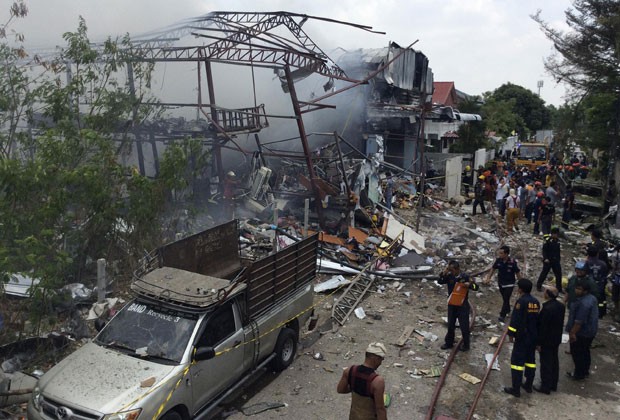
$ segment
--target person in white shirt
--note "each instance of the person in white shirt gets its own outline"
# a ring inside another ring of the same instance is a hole
[[[496,193],[496,201],[498,212],[501,217],[505,217],[505,204],[504,199],[508,193],[508,184],[504,177],[500,177],[498,181]]]

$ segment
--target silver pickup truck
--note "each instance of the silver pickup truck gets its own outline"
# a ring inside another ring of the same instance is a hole
[[[131,288],[135,297],[106,324],[96,337],[56,365],[40,378],[28,406],[28,419],[102,419],[111,420],[208,418],[217,406],[256,372],[267,367],[279,372],[291,364],[295,356],[300,330],[311,315],[313,299],[312,282],[316,274],[318,238],[314,235],[256,261],[245,261],[240,255],[237,221],[233,221],[162,247],[153,252],[136,272]]]

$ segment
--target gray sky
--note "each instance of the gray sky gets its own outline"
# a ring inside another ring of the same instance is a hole
[[[303,28],[315,42],[326,51],[339,46],[348,49],[384,47],[392,40],[404,47],[419,39],[414,48],[423,52],[429,59],[436,81],[454,81],[458,89],[470,94],[478,94],[495,89],[507,81],[537,92],[537,82],[542,80],[541,97],[548,103],[559,105],[563,103],[564,87],[556,85],[552,78],[544,72],[543,59],[553,52],[552,44],[546,39],[530,15],[541,9],[543,18],[558,28],[566,28],[564,12],[572,3],[568,0],[409,0],[337,0],[266,0],[262,1],[234,0],[26,0],[29,10],[28,17],[11,26],[26,36],[27,44],[39,47],[51,47],[62,44],[62,33],[76,30],[80,14],[85,18],[91,40],[100,40],[108,35],[137,34],[166,26],[185,18],[199,16],[212,11],[285,11],[327,17],[371,26],[387,35],[370,34],[356,29],[329,23],[307,23]],[[7,19],[6,5],[0,12],[2,19]]]

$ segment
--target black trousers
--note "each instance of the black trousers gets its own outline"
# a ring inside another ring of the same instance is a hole
[[[590,348],[594,337],[589,337],[577,336],[576,341],[570,343],[570,349],[575,368],[573,375],[576,379],[581,379],[589,375],[591,360]]]
[[[470,308],[468,302],[466,302],[461,306],[448,305],[448,330],[445,339],[445,344],[451,347],[454,343],[456,326],[456,321],[458,320],[463,340],[463,347],[470,347],[470,333],[469,322]]]
[[[500,311],[500,317],[505,317],[511,310],[510,299],[513,292],[514,286],[515,285],[512,285],[508,287],[503,287],[500,283],[499,288],[503,301],[502,307]]]
[[[562,274],[561,265],[559,261],[552,261],[548,263],[543,263],[543,267],[538,279],[537,283],[537,287],[541,287],[544,281],[551,270],[553,271],[555,277],[556,287],[559,293],[562,291]]]
[[[481,210],[483,214],[484,214],[488,213],[486,212],[485,203],[483,199],[478,199],[476,198],[473,202],[473,215],[476,215],[476,210],[478,205],[480,205]]]
[[[536,346],[535,341],[530,339],[528,336],[523,338],[517,338],[514,345],[511,357],[511,366],[512,386],[513,390],[520,390],[523,378],[524,375],[526,379],[525,383],[527,387],[531,387],[534,380],[536,368],[535,354]]]
[[[541,346],[540,353],[540,367],[541,389],[545,391],[556,391],[559,378],[559,360],[558,353],[559,345],[553,345],[551,346]]]
[[[541,229],[543,234],[545,235],[549,235],[550,233],[551,228],[552,224],[552,217],[550,216],[544,216],[542,217],[541,218]]]

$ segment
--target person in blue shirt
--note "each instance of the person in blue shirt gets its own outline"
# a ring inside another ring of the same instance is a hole
[[[582,380],[589,376],[591,361],[590,347],[598,329],[598,303],[596,298],[591,294],[590,283],[580,279],[575,286],[576,300],[569,308],[569,318],[566,326],[565,331],[569,333],[569,339],[571,355],[575,366],[573,372],[567,372],[567,376],[575,380]]]

